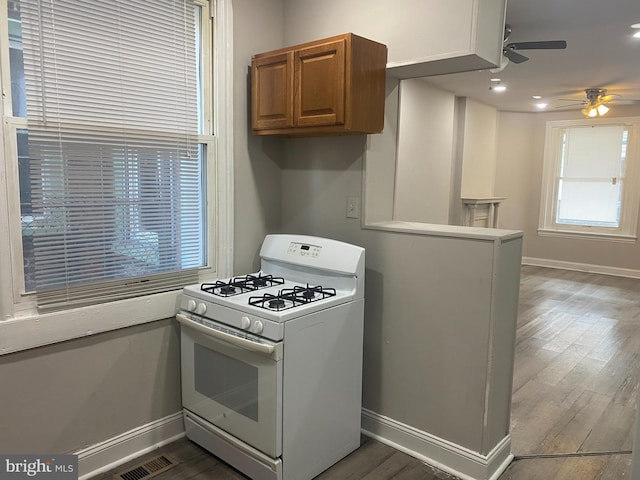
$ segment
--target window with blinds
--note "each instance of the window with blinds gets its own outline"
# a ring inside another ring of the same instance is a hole
[[[207,89],[203,88],[203,56],[201,39],[208,22],[203,20],[202,5],[191,0],[104,0],[99,2],[71,0],[23,0],[9,2],[10,57],[14,116],[26,115],[26,127],[15,129],[19,167],[25,290],[36,292],[40,309],[100,302],[174,289],[197,280],[197,270],[207,264],[205,244],[206,220],[205,157],[210,138],[204,130],[203,107]]]
[[[595,226],[618,228],[620,224],[625,176],[626,151],[629,129],[623,125],[604,125],[597,127],[569,127],[562,131],[562,146],[560,154],[560,169],[557,179],[557,202],[555,223],[559,224]]]
[[[543,235],[572,236],[580,235],[595,238],[619,241],[635,241],[637,234],[637,222],[640,199],[640,118],[635,117],[597,119],[547,122],[546,141],[543,173],[539,233]]]

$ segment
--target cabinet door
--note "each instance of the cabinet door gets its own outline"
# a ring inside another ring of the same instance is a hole
[[[256,59],[252,62],[252,99],[252,124],[254,129],[266,129],[293,127],[293,51]]]
[[[341,40],[296,50],[295,55],[295,66],[294,70],[296,94],[294,126],[308,126],[339,125],[344,124],[345,110],[345,40]]]

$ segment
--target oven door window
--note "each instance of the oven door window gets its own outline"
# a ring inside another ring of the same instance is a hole
[[[203,419],[273,458],[279,457],[281,453],[282,437],[282,361],[267,354],[240,347],[181,325],[181,336],[182,401],[184,407]]]
[[[259,391],[258,387],[259,369],[253,365],[245,363],[234,358],[209,349],[199,344],[194,344],[194,370],[195,390],[203,395],[256,422],[259,422]]]

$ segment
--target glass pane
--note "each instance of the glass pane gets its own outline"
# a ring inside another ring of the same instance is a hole
[[[8,1],[8,8],[9,51],[11,83],[12,103],[12,111],[14,116],[19,117],[26,117],[26,97],[24,71],[23,49],[22,36],[22,24],[20,15],[19,2]]]
[[[31,186],[30,179],[30,164],[28,150],[28,131],[25,129],[17,129],[17,144],[20,192],[20,207],[22,236],[23,258],[25,281],[25,285],[30,286],[35,285],[35,264],[34,257],[33,240],[35,229],[35,221],[32,211]]]
[[[203,101],[201,38],[204,22],[200,7],[187,0],[96,2],[87,4],[88,10],[79,9],[73,2],[46,0],[35,2],[8,1],[14,114],[25,114],[28,102],[29,129],[18,132],[18,147],[23,241],[27,291],[48,291],[69,286],[82,287],[95,284],[98,290],[104,282],[132,279],[132,283],[148,282],[154,275],[195,270],[205,265],[205,152],[199,141]]]
[[[27,276],[26,288],[30,291],[66,285],[82,284],[88,281],[103,281],[139,277],[204,266],[203,241],[204,219],[202,147],[188,138],[164,137],[147,138],[95,137],[78,134],[55,134],[52,142],[51,132],[30,129],[28,143],[21,139],[20,163],[23,212],[23,241],[33,243],[33,249],[25,251],[25,261],[35,264],[35,276]],[[26,131],[21,131],[21,136],[26,137]]]
[[[195,42],[196,77],[197,87],[197,103],[198,131],[200,134],[204,134],[204,125],[203,98],[204,93],[203,91],[204,79],[202,42],[203,38],[202,11],[202,7],[194,4]]]
[[[619,227],[620,212],[621,186],[620,181],[615,184],[611,181],[604,182],[586,181],[571,181],[566,179],[560,182],[557,219],[555,223],[564,224],[575,224],[596,226]]]
[[[194,347],[194,364],[195,386],[196,391],[242,415],[258,423],[258,378],[259,372],[257,367],[242,362],[218,352],[211,350],[196,343]]]

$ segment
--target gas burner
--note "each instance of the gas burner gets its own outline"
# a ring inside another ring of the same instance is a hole
[[[277,309],[281,308],[285,306],[285,302],[284,300],[280,298],[275,298],[277,299],[269,300],[268,302],[269,308],[273,309]]]
[[[228,285],[224,285],[220,287],[219,292],[222,295],[228,296],[236,293],[236,289],[234,286]]]
[[[267,293],[261,296],[251,296],[247,304],[273,311],[281,311],[310,303],[316,301],[331,297],[336,295],[336,290],[332,288],[324,288],[321,286],[310,287],[308,284],[306,287],[295,286],[294,288],[284,289],[280,290],[277,295],[272,295]]]
[[[263,275],[260,274],[256,275],[246,275],[243,280],[249,285],[255,287],[255,289],[265,288],[271,286],[280,285],[284,284],[284,278],[280,277],[275,277],[272,275]]]
[[[227,282],[221,281],[217,281],[214,283],[202,283],[201,290],[218,296],[227,297],[253,291],[271,286],[284,284],[284,279],[280,277],[274,277],[271,275],[247,275],[239,277],[235,277]]]
[[[280,294],[276,295],[266,293],[260,296],[253,296],[248,299],[248,304],[251,305],[268,310],[275,311],[281,311],[289,309],[304,303],[294,298],[289,298]]]
[[[332,288],[325,288],[321,286],[309,286],[308,283],[306,287],[296,286],[291,289],[285,289],[281,290],[280,295],[286,298],[294,298],[298,301],[302,301],[303,303],[307,303],[315,301],[334,296],[336,295],[336,290]]]

